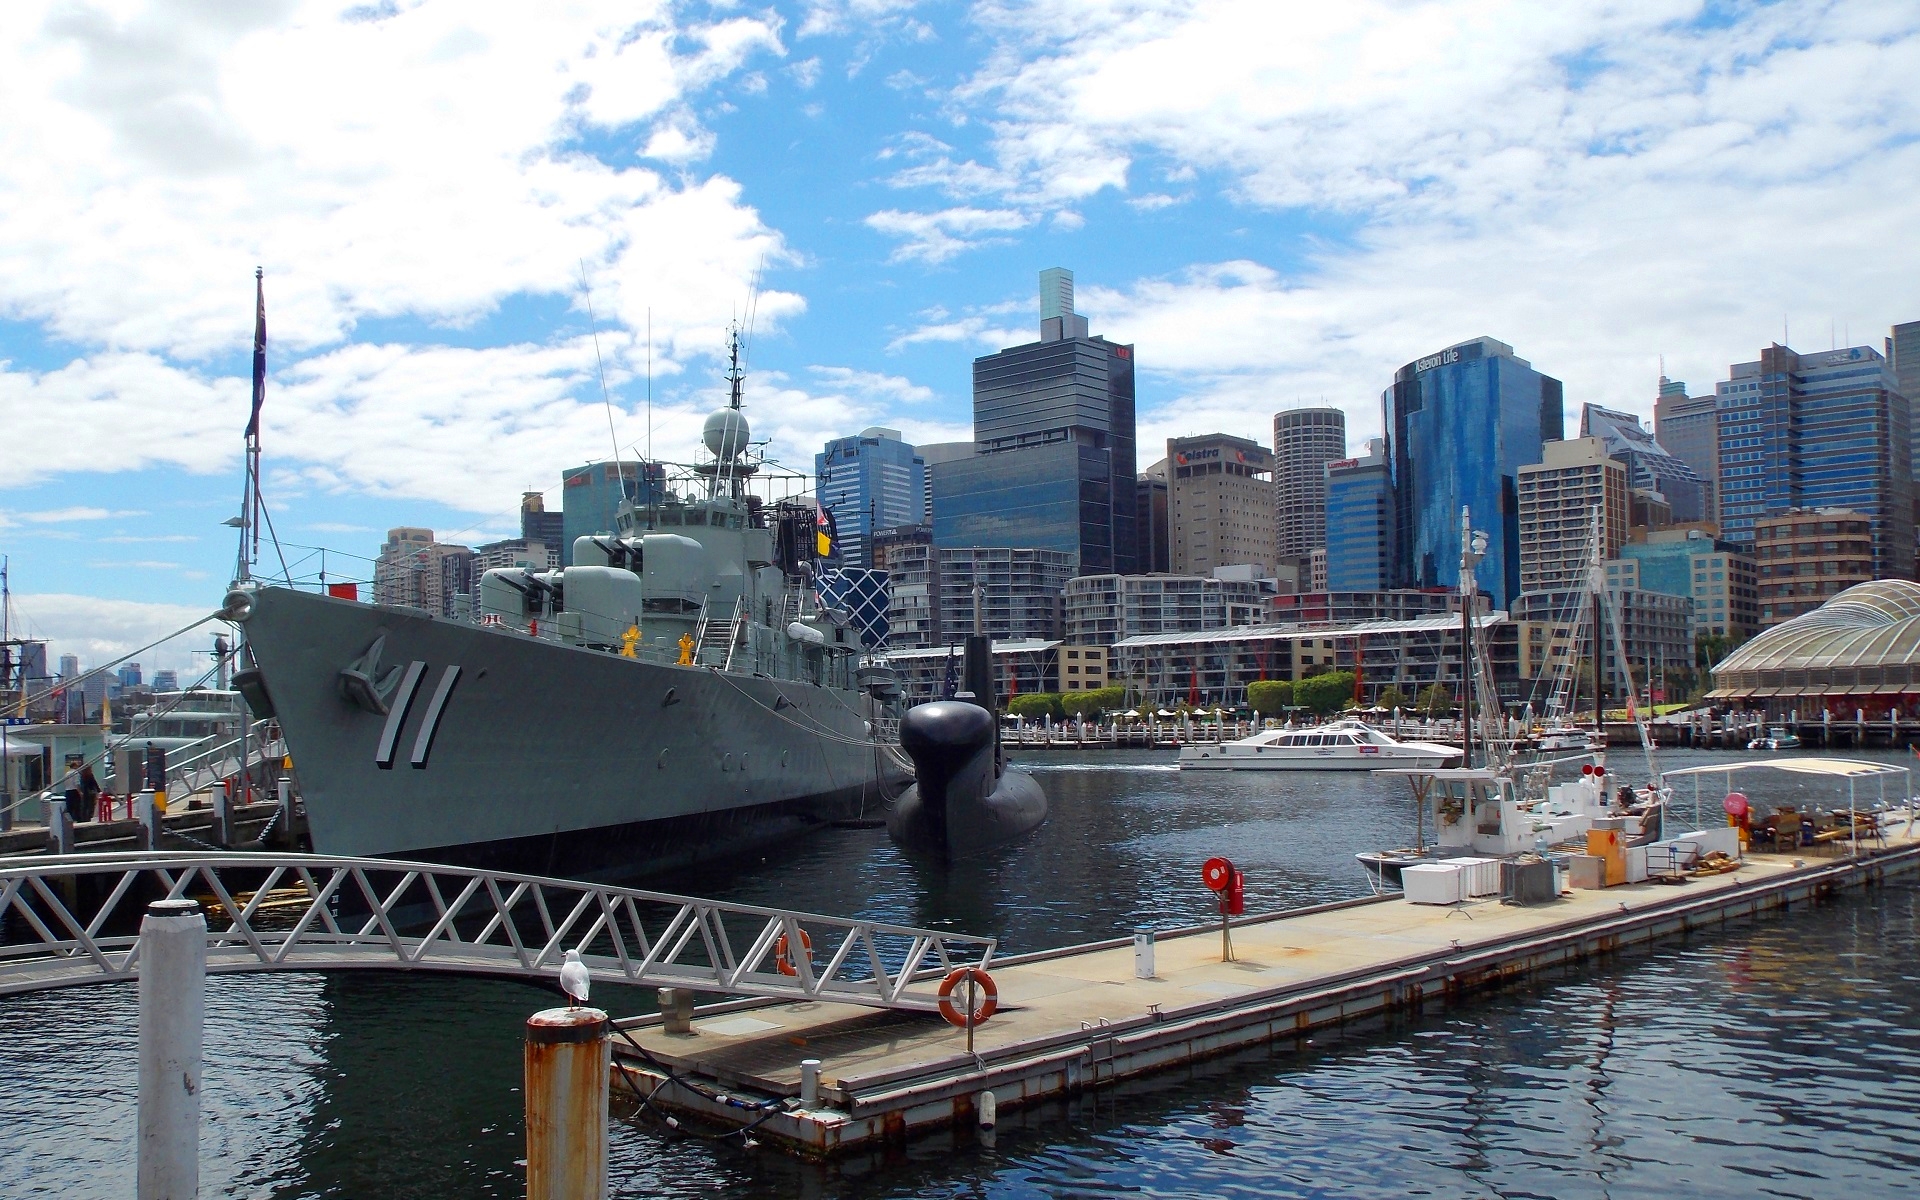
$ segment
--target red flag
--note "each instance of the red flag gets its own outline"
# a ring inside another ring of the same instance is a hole
[[[358,584],[353,582],[327,584],[327,594],[332,597],[354,601],[358,601]]]

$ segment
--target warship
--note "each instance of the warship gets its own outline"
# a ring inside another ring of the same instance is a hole
[[[315,851],[602,877],[652,873],[737,853],[880,809],[907,783],[906,764],[896,747],[898,699],[888,671],[862,666],[860,638],[847,613],[821,604],[816,589],[828,526],[813,500],[768,500],[748,485],[767,460],[749,442],[735,339],[730,405],[707,418],[701,439],[712,457],[621,501],[615,530],[574,540],[572,565],[556,570],[490,569],[478,580],[473,613],[461,618],[242,580],[228,593],[226,613],[244,631],[244,664],[234,680],[256,715],[277,719],[289,753]]]

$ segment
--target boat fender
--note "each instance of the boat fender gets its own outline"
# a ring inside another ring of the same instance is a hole
[[[985,971],[976,967],[964,966],[953,969],[943,980],[938,992],[940,1013],[949,1023],[959,1028],[985,1023],[997,1010],[997,988],[992,979]],[[954,1002],[954,993],[968,978],[972,979],[978,989],[979,1005],[972,1013],[965,1012]]]
[[[798,970],[789,952],[789,940],[787,935],[782,933],[777,940],[775,950],[775,964],[779,974],[787,976],[798,976]],[[811,936],[804,930],[800,930],[800,940],[803,951],[810,957],[812,948]]]

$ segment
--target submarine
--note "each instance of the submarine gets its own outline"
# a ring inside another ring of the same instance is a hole
[[[975,633],[966,642],[966,688],[950,700],[935,701],[911,707],[900,723],[900,745],[914,765],[914,782],[895,802],[886,820],[890,836],[909,851],[951,861],[980,853],[1028,834],[1046,819],[1049,801],[1033,776],[1007,764],[1000,748],[998,713],[977,697],[993,696],[989,638]]]

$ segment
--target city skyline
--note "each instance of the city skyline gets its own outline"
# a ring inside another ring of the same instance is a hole
[[[1395,367],[1429,348],[1490,334],[1566,383],[1567,428],[1584,401],[1648,417],[1657,376],[1710,381],[1761,344],[1872,343],[1913,316],[1911,225],[1920,120],[1904,82],[1920,54],[1920,27],[1902,5],[1584,13],[1405,22],[1383,5],[1304,15],[1266,4],[1007,7],[811,0],[746,12],[624,6],[568,24],[428,3],[401,13],[301,5],[243,20],[134,7],[86,24],[24,2],[0,16],[10,121],[0,183],[25,198],[0,236],[0,413],[27,447],[0,473],[0,527],[27,628],[79,653],[131,648],[214,607],[234,554],[221,520],[236,508],[254,263],[265,265],[270,340],[265,492],[290,561],[310,563],[314,545],[370,560],[387,528],[421,525],[468,546],[516,535],[519,492],[539,487],[557,507],[560,471],[639,448],[687,458],[699,420],[719,399],[722,331],[761,280],[746,402],[783,460],[802,464],[829,437],[885,424],[915,444],[965,438],[970,360],[1026,340],[1033,271],[1059,263],[1077,272],[1077,308],[1116,341],[1141,346],[1140,442],[1219,431],[1260,441],[1275,410],[1325,402],[1348,413],[1349,453],[1380,431],[1377,397]],[[1802,243],[1814,229],[1829,271],[1789,274],[1752,245]],[[583,262],[615,411],[610,441],[580,277]],[[653,347],[652,430],[645,409],[647,328]],[[1111,37],[1076,37],[1095,18]]]

